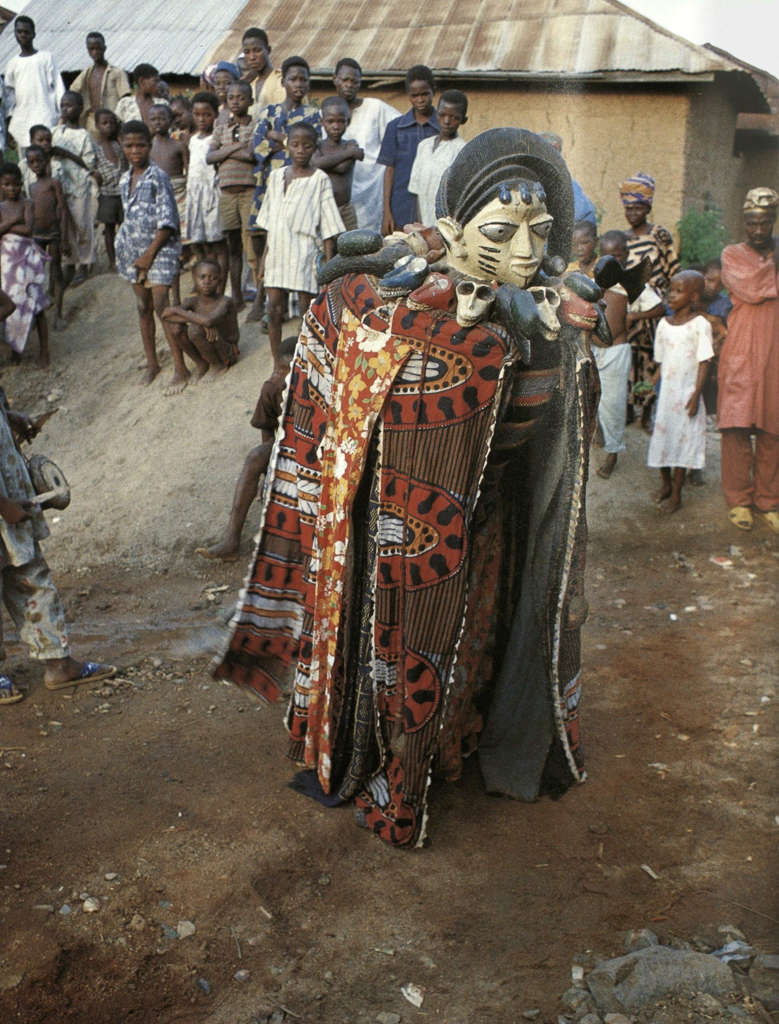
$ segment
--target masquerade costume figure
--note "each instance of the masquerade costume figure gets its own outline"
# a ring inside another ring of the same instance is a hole
[[[485,132],[465,146],[444,177],[437,198],[438,229],[385,243],[362,232],[341,235],[338,255],[319,272],[324,286],[305,316],[268,474],[259,544],[232,626],[232,636],[214,671],[268,701],[289,694],[290,757],[305,766],[293,786],[330,805],[354,799],[359,822],[393,845],[422,845],[426,832],[428,786],[434,770],[456,779],[464,755],[477,746],[487,789],[528,800],[585,779],[577,726],[580,694],[579,631],[586,615],[583,587],[587,454],[598,389],[585,333],[604,331],[596,305],[599,287],[579,273],[558,278],[567,261],[574,212],[570,176],[557,150],[530,132],[506,127]],[[446,244],[448,272],[430,268]]]

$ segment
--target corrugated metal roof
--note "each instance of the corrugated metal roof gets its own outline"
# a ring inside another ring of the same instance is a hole
[[[736,69],[736,65],[722,56],[675,35],[614,0],[391,0],[249,0],[227,35],[213,48],[211,59],[232,58],[239,51],[242,32],[251,25],[260,25],[268,31],[276,60],[291,54],[303,54],[315,72],[328,72],[342,55],[357,58],[367,75],[398,75],[417,62],[439,70],[465,75],[491,73],[591,75],[632,72],[701,75]]]
[[[22,12],[34,20],[36,27],[36,48],[52,51],[58,70],[68,72],[80,70],[91,63],[86,51],[85,38],[89,31],[98,30],[106,37],[108,62],[130,70],[141,62],[151,63],[165,74],[197,74],[207,62],[207,53],[229,33],[231,25],[245,5],[245,0],[132,0],[128,3],[116,0],[31,0]],[[4,69],[9,59],[19,51],[10,25],[0,36],[0,70]]]
[[[51,50],[61,71],[74,71],[89,64],[85,49],[85,33],[96,28],[107,37],[109,62],[130,69],[140,62],[150,62],[167,74],[198,74],[209,61],[234,58],[240,50],[242,32],[251,25],[263,26],[270,36],[275,64],[292,53],[305,56],[315,73],[328,74],[342,55],[355,57],[369,76],[398,76],[415,63],[425,63],[437,71],[463,75],[544,75],[615,76],[631,74],[707,76],[719,71],[743,70],[743,65],[725,55],[682,39],[615,0],[248,0],[138,0],[130,5],[117,0],[59,0],[30,0],[25,10],[36,22],[38,48]],[[0,69],[17,50],[10,30],[0,36]]]

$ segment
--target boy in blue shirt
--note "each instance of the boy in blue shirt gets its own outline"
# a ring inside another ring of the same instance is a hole
[[[416,65],[407,72],[405,80],[406,91],[412,108],[405,114],[392,120],[387,126],[377,162],[385,166],[384,185],[384,208],[382,222],[382,232],[385,236],[417,219],[416,196],[408,192],[408,185],[418,146],[423,139],[438,136],[440,128],[433,102],[435,83],[432,71],[424,65]]]

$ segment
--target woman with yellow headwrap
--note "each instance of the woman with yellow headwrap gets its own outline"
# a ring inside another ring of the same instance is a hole
[[[648,223],[647,218],[651,211],[655,189],[655,180],[644,172],[638,172],[620,184],[620,196],[629,228],[627,232],[628,256],[627,266],[632,267],[648,255],[651,265],[651,272],[648,283],[659,295],[664,296],[671,278],[679,271],[680,266],[670,233],[662,226]],[[648,320],[642,319],[628,325],[628,339],[633,351],[634,383],[651,382],[656,368],[653,359],[654,335],[658,320]],[[642,425],[648,429],[651,402],[646,402],[642,416]]]
[[[754,508],[773,532],[779,533],[779,243],[774,235],[779,195],[773,188],[759,187],[748,192],[743,207],[745,242],[725,247],[722,256],[722,279],[730,294],[734,307],[728,318],[728,334],[720,356],[719,373],[718,425],[722,441],[722,484],[730,521],[740,530],[752,529]],[[754,451],[750,435],[755,435]]]

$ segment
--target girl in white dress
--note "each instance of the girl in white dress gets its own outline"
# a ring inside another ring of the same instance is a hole
[[[700,302],[704,285],[703,274],[689,270],[675,275],[670,281],[667,302],[673,312],[658,323],[654,343],[654,361],[659,364],[660,388],[655,424],[648,451],[648,466],[661,469],[661,488],[656,498],[663,511],[676,512],[681,504],[681,493],[686,469],[703,469],[705,462],[706,413],[701,395],[709,360],[714,356],[710,323],[695,311],[696,304]]]
[[[225,288],[228,266],[227,249],[221,229],[219,213],[219,189],[216,166],[207,164],[206,157],[211,145],[214,123],[218,113],[218,101],[214,93],[199,92],[192,99],[192,115],[195,125],[195,131],[189,139],[189,160],[186,189],[186,222],[184,235],[196,252],[199,259],[207,257],[216,259],[222,276],[221,291]]]
[[[267,231],[268,239],[259,273],[267,293],[269,317],[268,331],[275,368],[278,362],[283,316],[290,290],[298,292],[301,310],[306,310],[317,291],[316,260],[318,248],[322,248],[328,260],[334,255],[336,236],[345,230],[334,196],[330,179],[323,170],[311,168],[310,163],[320,135],[313,126],[305,122],[298,122],[289,128],[286,144],[292,164],[270,171],[266,192],[257,219],[257,227]]]

